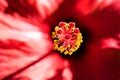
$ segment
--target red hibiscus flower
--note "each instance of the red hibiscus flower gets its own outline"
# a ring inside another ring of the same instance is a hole
[[[119,80],[120,68],[120,27],[119,29],[120,23],[120,12],[119,14],[120,6],[120,1],[118,0],[73,0],[75,1],[69,0],[1,0],[0,3],[0,80]],[[79,28],[83,36],[83,42],[80,48],[70,56],[62,54],[58,52],[53,50],[53,41],[51,37],[51,34],[54,28],[60,21],[71,22],[75,22],[77,27]]]

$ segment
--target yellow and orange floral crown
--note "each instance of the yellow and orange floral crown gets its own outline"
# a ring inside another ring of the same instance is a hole
[[[55,32],[52,32],[52,37],[54,40],[54,50],[60,51],[60,52],[65,54],[66,55],[67,54],[72,55],[73,53],[74,52],[78,49],[83,41],[82,39],[83,37],[81,33],[80,32],[79,28],[77,28],[75,27],[75,23],[73,22],[65,23],[67,22],[60,22],[58,26],[55,27]]]

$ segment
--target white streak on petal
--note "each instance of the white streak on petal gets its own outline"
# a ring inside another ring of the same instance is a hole
[[[104,49],[111,48],[120,49],[119,41],[112,38],[105,38],[107,39],[103,39],[102,42],[102,47],[100,48]]]

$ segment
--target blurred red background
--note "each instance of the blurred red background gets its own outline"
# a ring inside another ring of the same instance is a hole
[[[120,0],[1,0],[0,3],[0,80],[120,80]],[[61,21],[69,22],[71,21],[75,22],[77,27],[79,27],[83,36],[83,42],[79,50],[74,53],[73,55],[69,56],[60,53],[53,50],[53,42],[51,38],[51,33],[55,26]]]

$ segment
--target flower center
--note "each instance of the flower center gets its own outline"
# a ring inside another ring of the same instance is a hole
[[[60,22],[58,27],[57,25],[55,28],[55,32],[52,32],[52,38],[54,38],[54,50],[56,50],[61,51],[59,52],[66,54],[64,55],[69,54],[70,55],[77,50],[83,41],[82,38],[83,38],[81,33],[80,32],[79,28],[77,28],[75,27],[75,23],[73,22],[65,23],[67,22]]]

